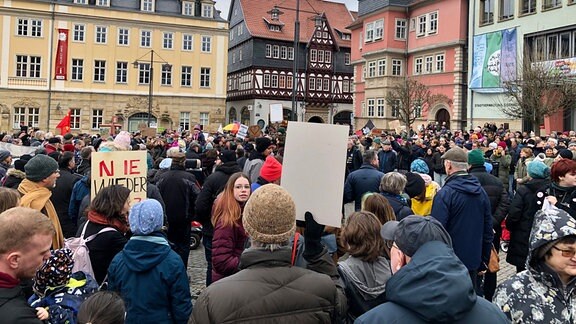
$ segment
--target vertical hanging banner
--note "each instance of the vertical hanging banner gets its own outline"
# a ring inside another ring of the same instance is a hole
[[[470,88],[475,91],[488,93],[503,92],[501,83],[512,80],[516,77],[517,63],[517,33],[515,28],[474,36],[474,41],[472,63],[472,74],[470,84]]]
[[[58,29],[58,42],[57,51],[55,59],[55,80],[67,80],[67,69],[68,35],[68,29]]]
[[[146,199],[147,183],[147,155],[146,151],[115,151],[113,152],[94,152],[91,156],[91,183],[91,199],[93,199],[102,188],[112,185],[121,185],[131,190],[131,202],[135,203]]]

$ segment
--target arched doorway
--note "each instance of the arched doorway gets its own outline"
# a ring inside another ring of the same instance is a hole
[[[341,111],[334,116],[333,120],[334,124],[350,125],[351,124],[351,120],[352,112],[348,111]]]
[[[436,120],[441,126],[444,122],[447,129],[450,129],[450,115],[447,109],[441,108],[443,109],[439,109],[436,114]]]
[[[148,121],[148,113],[136,113],[128,118],[128,130],[129,132],[133,132],[139,129],[139,127],[138,129],[139,124],[143,124],[147,125]],[[151,114],[150,119],[151,126],[156,125],[157,125],[157,118],[152,115]]]
[[[250,112],[246,106],[244,106],[241,111],[241,113],[240,120],[242,124],[250,126],[251,124],[250,119]]]
[[[233,122],[238,120],[237,117],[237,111],[235,107],[231,107],[229,111],[228,118],[228,124],[233,123]]]
[[[313,123],[324,123],[324,120],[321,118],[317,116],[315,116],[311,117],[308,121],[308,122]]]

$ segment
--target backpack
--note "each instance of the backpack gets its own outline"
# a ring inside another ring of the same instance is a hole
[[[93,277],[94,277],[94,274],[89,254],[89,250],[86,244],[91,241],[100,234],[106,232],[115,231],[117,230],[111,227],[106,227],[101,230],[97,233],[92,235],[87,238],[84,238],[86,229],[88,224],[88,220],[84,226],[80,237],[75,237],[69,238],[65,240],[65,247],[71,250],[73,254],[72,258],[74,262],[72,273],[79,271],[86,273]]]

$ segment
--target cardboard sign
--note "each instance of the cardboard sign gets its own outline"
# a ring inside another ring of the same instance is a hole
[[[283,121],[283,105],[280,103],[276,104],[270,104],[270,122],[274,123],[275,122],[279,122]]]
[[[256,125],[253,125],[248,128],[248,134],[250,138],[254,138],[261,137],[262,135],[261,129],[260,126]]]
[[[152,138],[156,136],[156,133],[157,129],[153,128],[144,127],[140,129],[141,133],[142,136],[145,137]]]
[[[236,137],[242,139],[243,139],[247,136],[248,130],[248,126],[243,124],[241,124],[237,133]]]
[[[389,129],[394,129],[397,135],[398,134],[399,134],[401,130],[400,120],[394,120],[389,122]]]
[[[289,122],[282,171],[281,184],[292,196],[296,205],[296,218],[303,221],[305,212],[310,211],[313,215],[315,220],[320,224],[341,228],[342,208],[347,145],[349,126],[296,122]],[[310,138],[324,138],[329,140],[320,145],[310,145]],[[309,157],[313,157],[312,164]]]
[[[146,199],[147,183],[147,155],[146,151],[117,151],[115,152],[94,152],[91,156],[92,161],[91,168],[91,199],[93,199],[102,188],[112,185],[121,185],[127,187],[131,192],[130,197],[132,204]]]
[[[371,130],[371,134],[375,136],[381,136],[383,132],[383,130],[382,129],[374,128]]]

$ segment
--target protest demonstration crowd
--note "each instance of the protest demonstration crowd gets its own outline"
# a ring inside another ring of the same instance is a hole
[[[298,212],[294,197],[282,184],[286,181],[285,144],[290,141],[290,124],[270,126],[257,136],[203,133],[199,124],[190,131],[165,131],[155,137],[121,131],[113,136],[69,133],[58,135],[31,128],[15,134],[0,134],[0,323],[355,323],[576,323],[576,131],[565,131],[540,136],[532,132],[516,132],[488,123],[465,132],[436,123],[375,134],[362,130],[349,136],[341,180],[324,185],[342,188],[342,199],[332,203],[343,210],[336,216],[341,227],[327,226],[311,211]],[[188,269],[193,221],[200,229],[206,265],[206,287],[195,300],[191,297]],[[501,249],[517,273],[497,285]],[[317,171],[327,167],[316,162],[314,156],[297,156],[307,167]],[[303,192],[316,179],[301,179]],[[315,138],[305,145],[328,145]],[[354,211],[345,212],[347,203]]]

